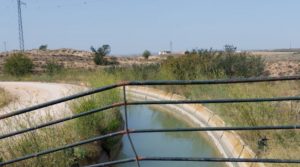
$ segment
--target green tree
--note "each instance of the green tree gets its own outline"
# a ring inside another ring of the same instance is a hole
[[[33,66],[34,66],[32,60],[23,54],[21,53],[17,53],[8,57],[5,62],[4,67],[4,72],[9,74],[17,76],[21,76],[32,72]]]
[[[143,57],[146,59],[147,59],[151,56],[151,52],[149,50],[145,50],[143,53]]]
[[[48,45],[47,47],[47,45],[42,45],[39,47],[40,48],[38,49],[43,51],[47,50]]]
[[[110,53],[111,49],[110,45],[104,44],[106,45],[103,45],[96,50],[93,46],[91,46],[91,50],[94,54],[94,61],[96,65],[107,65],[108,63],[107,59],[106,61],[104,57]]]
[[[183,53],[186,55],[190,55],[190,51],[187,50]]]

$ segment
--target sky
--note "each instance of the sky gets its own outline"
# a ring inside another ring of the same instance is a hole
[[[108,43],[112,49],[112,54],[140,54],[146,49],[155,52],[162,50],[170,50],[170,42],[172,42],[173,51],[181,51],[206,48],[222,49],[225,44],[229,44],[237,46],[239,50],[264,49],[287,48],[300,48],[300,24],[299,20],[300,14],[300,0],[294,0],[21,0],[27,4],[22,6],[23,26],[24,31],[25,49],[32,49],[37,48],[42,44],[47,44],[49,49],[68,48],[87,50],[92,46],[97,47]],[[0,0],[0,51],[4,50],[4,43],[6,43],[6,50],[19,49],[18,33],[17,0]]]

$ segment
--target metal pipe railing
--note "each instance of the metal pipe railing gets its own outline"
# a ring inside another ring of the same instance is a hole
[[[230,84],[245,83],[264,82],[285,81],[296,80],[300,80],[300,76],[289,76],[285,77],[266,77],[256,78],[234,79],[212,80],[185,81],[178,80],[172,81],[140,81],[122,82],[117,84],[109,85],[104,87],[98,88],[93,89],[69,96],[44,103],[40,104],[34,106],[19,110],[9,113],[1,115],[0,116],[0,120],[3,119],[22,114],[35,110],[43,108],[60,103],[66,102],[72,100],[82,97],[105,91],[109,90],[123,86],[127,86],[152,85],[196,85],[217,84]]]
[[[274,102],[283,101],[296,101],[300,100],[300,97],[279,97],[275,98],[259,98],[237,99],[227,99],[205,100],[179,100],[157,101],[149,101],[123,102],[117,103],[100,108],[77,114],[67,117],[45,123],[28,128],[2,135],[0,135],[0,140],[3,139],[17,135],[36,130],[42,128],[57,124],[67,121],[75,119],[80,117],[85,116],[110,109],[117,107],[119,107],[129,105],[156,105],[160,104],[164,105],[171,104],[198,104],[221,103],[219,104],[226,103],[240,103],[267,102],[271,102],[276,101]]]
[[[194,85],[217,84],[230,84],[243,83],[266,82],[280,81],[299,80],[300,76],[292,76],[290,77],[255,78],[245,79],[217,80],[199,81],[139,81],[125,82],[94,89],[62,98],[9,113],[0,116],[0,120],[26,113],[39,109],[60,103],[86,96],[105,91],[120,87],[122,86],[123,90],[123,102],[117,103],[99,108],[88,111],[82,113],[41,124],[36,126],[2,135],[0,137],[2,139],[25,133],[70,120],[107,110],[112,108],[124,106],[125,118],[124,122],[125,126],[124,130],[88,139],[71,144],[50,149],[3,162],[0,162],[0,166],[2,166],[52,153],[74,147],[90,143],[96,141],[100,141],[107,138],[122,135],[127,135],[132,149],[134,153],[135,157],[121,160],[119,160],[92,165],[90,166],[108,166],[123,163],[132,162],[136,161],[137,165],[140,166],[140,161],[195,161],[218,162],[238,162],[269,163],[300,163],[300,160],[270,159],[254,159],[232,158],[199,157],[140,157],[136,151],[130,134],[145,133],[177,132],[188,132],[197,131],[201,132],[212,131],[242,131],[265,130],[296,130],[300,129],[300,125],[271,126],[233,127],[211,127],[189,128],[159,129],[140,129],[136,130],[128,128],[127,107],[129,105],[140,105],[189,104],[230,103],[243,103],[283,101],[296,101],[300,100],[300,97],[284,97],[262,98],[230,99],[193,100],[178,100],[148,101],[139,101],[127,102],[126,95],[126,86],[153,85]]]
[[[262,159],[256,158],[258,159],[242,158],[222,158],[202,157],[139,157],[139,161],[175,161],[180,162],[178,161],[191,162],[239,162],[258,163],[279,163],[292,164],[296,164],[300,163],[300,160],[277,159]],[[87,166],[85,167],[103,167],[120,164],[125,163],[132,162],[136,159],[132,158],[128,158],[128,159],[114,161],[103,163]]]
[[[71,144],[59,147],[28,155],[11,160],[4,162],[0,162],[0,166],[9,164],[21,161],[32,158],[38,157],[43,155],[52,153],[66,149],[90,143],[103,140],[107,138],[112,137],[128,134],[148,133],[152,133],[173,132],[190,132],[211,131],[246,131],[267,130],[295,130],[300,129],[300,125],[289,125],[285,126],[267,126],[245,127],[211,127],[189,128],[185,128],[163,129],[142,129],[136,130],[132,129],[128,129],[128,131],[124,130],[107,134],[78,142]],[[140,160],[139,156],[136,156],[134,160],[135,161],[140,161]],[[292,162],[300,161],[300,160],[295,160]],[[107,164],[106,166],[113,165],[111,164]],[[247,161],[242,161],[245,162],[249,162]],[[284,163],[286,162],[281,162]]]

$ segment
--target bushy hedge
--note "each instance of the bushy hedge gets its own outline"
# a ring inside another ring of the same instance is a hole
[[[211,50],[201,50],[197,51],[193,50],[187,55],[179,57],[169,57],[161,64],[162,72],[167,79],[171,79],[188,80],[192,80],[196,79],[199,75],[205,74],[206,75],[210,75],[214,73],[218,73],[220,71],[217,67],[218,65],[218,61],[219,53]]]
[[[256,77],[262,75],[264,70],[264,60],[259,56],[250,55],[249,53],[244,53],[226,52],[216,51],[212,50],[194,50],[190,52],[187,55],[175,58],[176,57],[170,57],[161,64],[163,73],[167,76],[173,75],[169,78],[173,78],[181,80],[191,80],[196,79],[200,76],[208,76],[225,75],[230,78],[241,77]]]
[[[21,53],[17,53],[8,57],[5,62],[4,67],[4,72],[9,74],[17,76],[21,76],[32,72],[33,66],[34,66],[32,60],[23,54]]]
[[[229,53],[231,54],[224,53],[224,55],[220,57],[219,61],[218,68],[223,70],[226,75],[230,77],[256,77],[262,75],[264,71],[264,60],[259,56],[250,55],[249,53]]]

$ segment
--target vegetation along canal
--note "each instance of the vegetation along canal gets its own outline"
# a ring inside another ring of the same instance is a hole
[[[144,156],[164,156],[168,157],[172,156],[191,157],[213,157],[220,156],[214,147],[204,135],[202,135],[198,132],[173,132],[171,133],[154,133],[132,134],[132,139],[136,149],[139,155]],[[187,122],[179,118],[174,115],[152,107],[144,106],[128,106],[128,121],[129,128],[136,129],[157,128],[155,129],[166,128],[183,128],[192,127]],[[194,167],[204,167],[225,166],[225,164],[208,162],[141,162],[141,166],[146,167],[187,167],[185,166]],[[122,140],[123,144],[119,154],[118,159],[121,159],[135,156],[131,148],[127,137],[123,136]],[[136,166],[135,162],[119,165],[117,167],[129,167]]]

